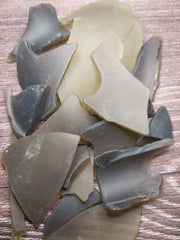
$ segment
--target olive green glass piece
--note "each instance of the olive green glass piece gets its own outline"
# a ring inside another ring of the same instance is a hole
[[[53,115],[44,122],[38,130],[37,133],[61,132],[63,132],[75,134],[80,135],[86,128],[95,123],[99,120],[94,116],[88,113],[82,106],[79,99],[76,95],[72,94],[71,94],[59,108]]]
[[[71,182],[68,189],[66,190],[61,190],[60,195],[66,195],[73,194],[77,196],[80,200],[84,202],[88,200],[89,195],[94,191],[94,179],[93,175],[94,159],[94,154],[93,150],[89,148],[89,156],[90,160],[74,177],[71,181]]]
[[[135,16],[132,11],[130,6],[126,3],[113,0],[107,0],[103,1],[98,1],[85,6],[70,14],[60,20],[62,24],[66,24],[74,19],[81,18],[89,19],[92,27],[96,28],[98,27],[102,27],[107,30],[110,30],[116,34],[121,41],[123,46],[123,53],[121,61],[126,68],[131,72],[135,65],[137,57],[142,46],[143,34],[142,27],[139,21]]]
[[[70,221],[54,235],[52,239],[47,240],[78,240],[82,239],[91,240],[133,240],[137,238],[139,228],[141,208],[140,207],[130,210],[119,215],[109,215],[103,205],[99,204],[88,209],[84,211],[78,215]]]
[[[84,102],[90,109],[103,118],[107,121],[113,122],[117,124],[133,131],[139,133],[143,135],[148,135],[149,131],[147,115],[147,110],[149,98],[149,89],[146,87],[130,73],[127,70],[119,60],[108,47],[106,44],[102,44],[101,46],[94,51],[92,57],[96,65],[100,72],[101,76],[101,85],[98,91],[93,95],[84,97]]]
[[[159,77],[161,62],[161,56],[162,40],[159,38],[153,37],[144,44],[142,48],[138,57],[136,65],[133,71],[133,75],[143,83],[150,89],[150,100],[152,101],[154,97],[156,90],[159,85]]]
[[[8,173],[9,182],[12,190],[19,204],[28,218],[32,221],[35,226],[39,225],[47,213],[53,205],[57,197],[72,163],[80,137],[79,136],[65,133],[48,133],[50,134],[33,135],[19,139],[7,148],[4,155],[4,163]]]
[[[43,112],[42,119],[46,118],[55,110],[56,106],[57,98],[56,96],[57,90],[66,71],[70,63],[71,59],[77,48],[77,44],[75,43],[62,45],[45,53],[40,55],[36,55],[32,50],[29,43],[26,41],[22,41],[19,46],[19,50],[21,54],[17,55],[17,65],[18,79],[22,89],[24,89],[32,85],[49,85],[50,89],[46,102]]]
[[[139,135],[120,126],[116,124],[108,122],[102,121],[92,125],[83,132],[81,136],[83,139],[89,142],[94,146],[95,156],[99,155],[107,151],[115,149],[122,150],[127,149],[131,147],[135,147],[136,146],[136,142],[139,136]]]

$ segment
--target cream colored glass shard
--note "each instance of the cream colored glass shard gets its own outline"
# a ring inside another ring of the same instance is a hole
[[[80,17],[89,18],[92,26],[97,27],[102,27],[102,26],[108,30],[110,29],[119,37],[123,44],[124,50],[122,60],[122,62],[131,73],[135,65],[137,57],[142,45],[143,33],[141,25],[137,18],[133,14],[131,8],[128,4],[113,0],[102,1],[93,3],[85,6],[72,13],[61,20],[61,24],[66,24],[76,18]]]
[[[84,103],[96,113],[103,118],[108,121],[113,122],[143,135],[148,135],[149,132],[147,116],[147,109],[149,97],[149,89],[146,87],[130,73],[127,70],[119,60],[112,52],[107,45],[103,44],[97,49],[95,51],[92,56],[100,72],[102,81],[101,85],[98,91],[93,95],[84,97]]]
[[[93,173],[94,159],[94,155],[91,149],[89,151],[90,156],[90,160],[87,164],[74,178],[71,183],[69,188],[66,190],[62,190],[60,193],[60,195],[74,194],[75,195],[82,201],[84,202],[88,200],[89,195],[94,191],[94,186]]]
[[[82,19],[75,19],[68,43],[72,43],[76,42],[78,45],[78,49],[73,57],[69,67],[61,84],[58,90],[58,93],[61,103],[70,95],[68,94],[74,93],[82,100],[83,96],[90,95],[96,92],[99,87],[100,81],[99,75],[97,70],[91,57],[92,52],[101,44],[106,41],[112,50],[117,57],[121,58],[123,51],[123,47],[120,39],[116,35],[116,34],[111,31],[111,28],[107,29],[106,26],[97,25],[91,24],[91,20],[87,18]]]

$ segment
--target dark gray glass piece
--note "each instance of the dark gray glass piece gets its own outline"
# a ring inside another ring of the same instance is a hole
[[[121,154],[121,151],[110,151],[105,153],[100,157],[99,162],[104,162],[103,167],[96,166],[96,174],[103,202],[106,209],[114,211],[121,211],[125,209],[129,208],[137,204],[158,196],[160,188],[162,181],[162,177],[154,172],[148,169],[150,160],[163,149],[168,146],[172,144],[172,140],[167,141],[165,140],[160,140],[157,147],[154,143],[148,145],[147,149],[135,150],[136,149],[125,150],[126,154]]]
[[[136,146],[136,142],[139,136],[138,134],[120,126],[116,124],[108,122],[102,121],[92,125],[83,132],[81,136],[83,139],[91,143],[94,147],[95,152],[95,156],[99,155],[107,151],[116,149],[121,150],[127,149]]]
[[[11,53],[9,54],[8,58],[8,62],[15,62],[16,60],[16,56],[20,54],[22,52],[19,48],[20,43],[24,40],[27,40],[30,44],[31,49],[37,54],[42,52],[50,48],[56,44],[62,41],[67,39],[69,35],[69,32],[67,31],[59,24],[56,11],[54,7],[50,4],[41,4],[36,6],[32,7],[29,8],[29,17],[27,26],[25,31],[20,41]]]
[[[60,202],[49,217],[47,219],[45,223],[43,240],[49,240],[56,239],[56,235],[68,221],[72,220],[76,215],[88,208],[101,202],[100,193],[96,191],[98,190],[94,190],[94,192],[90,195],[88,200],[85,202],[81,202],[76,196],[72,195],[64,196]]]
[[[132,73],[134,76],[147,86],[150,90],[150,100],[152,101],[154,97],[157,88],[159,84],[159,76],[161,61],[161,56],[162,40],[159,38],[153,37],[148,41],[144,44],[138,57],[136,65]]]
[[[50,91],[48,95],[45,107],[43,113],[42,119],[46,118],[49,115],[55,110],[57,98],[56,95],[57,90],[66,71],[73,55],[76,50],[77,46],[75,43],[63,45],[39,56],[34,53],[31,48],[28,42],[22,41],[19,46],[20,53],[17,57],[17,66],[18,76],[19,82],[23,90],[29,86],[34,85],[46,85],[50,86]]]
[[[73,160],[71,167],[64,183],[63,186],[64,189],[68,189],[68,188],[70,185],[71,180],[78,172],[79,171],[90,161],[90,155],[88,149],[88,147],[84,145],[79,145],[76,151],[76,153]]]
[[[8,115],[10,119],[13,131],[18,137],[23,137],[32,133],[33,131],[37,126],[41,119],[46,100],[49,92],[50,87],[43,85],[33,85],[28,87],[23,91],[17,95],[13,96],[11,96],[11,88],[10,86],[6,88],[5,94],[6,100],[6,104]]]
[[[160,139],[162,139],[173,138],[172,129],[173,131],[171,120],[168,112],[166,108],[167,107],[161,106],[158,110],[153,118],[151,119],[149,128],[150,130],[150,134],[147,136],[143,136],[137,141],[137,145],[141,145],[146,143],[156,141]]]

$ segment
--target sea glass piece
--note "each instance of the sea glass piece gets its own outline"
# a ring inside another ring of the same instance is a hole
[[[107,29],[102,25],[93,25],[90,19],[84,18],[82,19],[75,19],[74,21],[72,30],[69,38],[68,43],[72,43],[76,42],[78,44],[78,48],[72,59],[71,63],[58,90],[58,93],[61,103],[72,93],[75,93],[80,99],[82,101],[83,96],[90,95],[97,91],[100,83],[100,80],[98,72],[91,58],[92,52],[103,42],[107,42],[107,43],[118,58],[121,58],[123,50],[122,44],[120,39],[113,33],[111,29]]]
[[[78,173],[72,180],[68,189],[66,190],[61,190],[60,195],[66,195],[73,194],[75,195],[83,202],[87,201],[89,196],[94,190],[94,178],[93,174],[94,160],[94,154],[93,150],[89,148],[90,160]]]
[[[112,215],[114,216],[109,215],[105,208],[104,208],[102,204],[97,205],[92,207],[82,212],[76,217],[71,220],[52,237],[46,240],[56,240],[54,239],[63,240],[80,240],[84,239],[89,240],[131,240],[136,239],[138,233],[140,220],[140,213],[141,209],[139,207],[128,211],[119,215]]]
[[[123,150],[131,147],[135,147],[136,146],[136,142],[139,136],[139,135],[120,126],[113,123],[102,121],[92,125],[83,132],[81,136],[83,139],[89,142],[94,146],[95,156],[99,155],[107,151],[115,149]]]
[[[56,99],[57,101],[56,95],[57,89],[67,69],[71,59],[77,47],[75,43],[63,45],[39,56],[34,53],[33,52],[29,45],[27,41],[22,41],[19,46],[20,53],[17,57],[17,65],[18,77],[20,85],[24,89],[31,85],[46,85],[50,86],[50,91],[47,98],[46,104],[44,108],[42,119],[46,118],[50,114],[55,110],[56,106]]]
[[[159,38],[153,37],[143,45],[142,50],[141,50],[135,67],[133,71],[133,75],[143,83],[150,89],[150,99],[152,102],[157,88],[159,84],[159,76],[161,61],[161,56],[162,40]]]
[[[166,107],[162,106],[158,109],[158,110],[154,117],[151,119],[150,124],[150,128],[149,126],[150,132],[148,136],[142,136],[139,140],[138,138],[137,144],[140,145],[151,142],[161,139],[173,138],[172,129],[172,125],[170,117]]]
[[[11,214],[11,218],[12,224],[11,222],[12,227],[12,231],[11,240],[21,240],[25,232],[25,223],[24,214],[16,200],[16,199],[13,194],[10,188],[10,200]]]
[[[29,8],[29,17],[27,26],[22,38],[13,51],[9,54],[8,58],[8,62],[15,62],[16,60],[16,55],[22,54],[21,53],[21,49],[20,51],[19,46],[23,40],[27,40],[30,44],[31,49],[37,54],[42,52],[62,41],[67,39],[69,35],[69,32],[62,27],[59,23],[57,18],[57,14],[55,8],[50,4],[42,4],[32,7]]]
[[[173,139],[165,139],[154,142],[146,144],[142,146],[133,147],[125,150],[114,150],[108,151],[100,155],[99,155],[95,158],[95,162],[97,166],[104,167],[116,162],[122,159],[135,156],[146,154],[155,153],[156,154],[163,149],[169,147],[174,144],[174,143]]]
[[[100,1],[84,6],[76,11],[65,17],[61,19],[61,24],[66,24],[74,19],[79,18],[85,18],[90,20],[91,26],[95,28],[99,27],[103,27],[107,30],[111,30],[118,36],[121,41],[123,45],[123,55],[121,60],[124,66],[131,72],[135,66],[136,60],[142,45],[143,33],[141,25],[137,18],[133,14],[131,8],[127,3],[121,2],[114,0],[107,0],[103,1]]]
[[[64,183],[63,186],[64,189],[68,189],[69,186],[71,181],[76,174],[78,174],[78,170],[79,172],[90,160],[90,158],[88,148],[86,145],[79,145],[76,151],[76,153],[73,160],[72,164]]]
[[[5,152],[4,163],[8,172],[8,176],[11,188],[17,200],[27,217],[32,221],[35,226],[38,226],[47,213],[51,208],[64,182],[66,176],[69,170],[73,160],[80,137],[79,136],[65,133],[48,133],[50,134],[33,135],[19,139],[9,146]]]
[[[93,111],[101,117],[108,121],[113,122],[121,126],[143,135],[149,135],[149,130],[147,118],[147,111],[149,96],[149,89],[146,87],[131,74],[127,70],[119,60],[107,46],[106,44],[102,44],[98,49],[96,49],[92,56],[95,63],[100,72],[102,81],[99,90],[93,95],[84,97],[84,103]]]
[[[49,91],[50,88],[46,85],[34,85],[27,87],[25,90],[18,94],[14,96],[11,95],[11,86],[7,87],[5,93],[6,100],[6,104],[8,115],[10,119],[12,128],[14,133],[19,137],[23,137],[32,133],[33,131],[37,126],[41,119],[43,112],[44,107]]]
[[[62,229],[65,224],[81,212],[92,206],[97,204],[101,202],[100,194],[97,190],[93,190],[95,191],[90,195],[88,200],[87,201],[83,203],[75,196],[71,195],[63,197],[63,198],[57,206],[52,213],[47,219],[45,223],[43,240],[50,240],[56,239],[56,234]]]
[[[151,145],[151,151],[142,151],[138,153],[131,154],[130,150],[124,150],[130,154],[122,158],[121,151],[116,150],[107,152],[98,158],[103,158],[98,162],[103,162],[103,167],[96,166],[96,175],[100,190],[103,202],[106,209],[114,211],[121,211],[128,208],[140,203],[156,197],[159,195],[160,188],[162,181],[162,177],[154,172],[148,169],[150,160],[163,149],[168,146],[166,145],[164,140],[160,140],[158,148],[153,142]],[[169,140],[169,145],[173,142]],[[134,152],[134,149],[131,150]]]
[[[76,95],[72,94],[71,94],[60,107],[53,115],[44,122],[38,130],[37,132],[40,133],[59,132],[63,132],[75,134],[80,135],[86,128],[95,123],[99,120],[94,116],[88,113],[82,106],[79,99]]]

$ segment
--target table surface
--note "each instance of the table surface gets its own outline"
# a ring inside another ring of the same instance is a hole
[[[170,114],[173,125],[173,131],[175,143],[171,148],[152,160],[151,165],[151,169],[163,175],[163,185],[161,193],[155,201],[151,201],[143,205],[139,234],[137,240],[150,240],[154,239],[159,240],[180,240],[180,0],[126,0],[132,7],[134,13],[138,17],[142,24],[144,32],[144,41],[148,40],[152,35],[161,36],[163,40],[162,63],[160,77],[160,84],[154,102],[155,111],[162,105],[166,106]],[[11,129],[6,112],[4,97],[4,90],[8,84],[12,84],[13,94],[17,94],[20,90],[17,80],[16,64],[8,64],[6,61],[8,54],[14,47],[20,38],[26,26],[29,6],[33,6],[41,3],[41,1],[35,0],[24,1],[22,0],[0,0],[0,119],[0,155],[8,147],[10,140]],[[11,233],[11,224],[9,198],[9,192],[7,174],[0,163],[0,239],[9,240]],[[43,3],[51,3],[56,7],[59,18],[87,3],[94,2],[93,0],[58,0],[48,1],[44,0]],[[26,225],[27,232],[23,239],[27,240],[42,239],[43,224],[40,225],[39,229],[35,229],[27,220]]]

